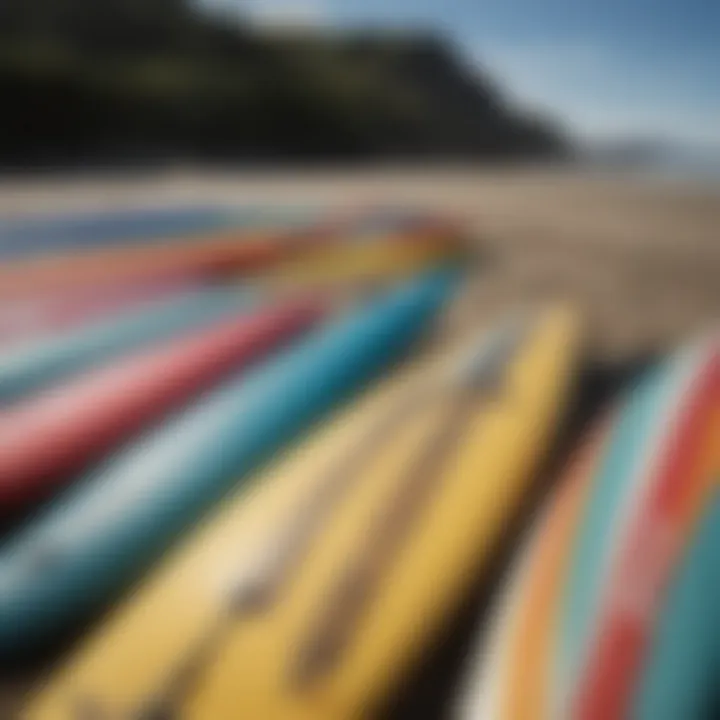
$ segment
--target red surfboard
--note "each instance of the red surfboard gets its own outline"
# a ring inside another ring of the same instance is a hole
[[[279,303],[255,313],[237,316],[200,332],[86,375],[31,398],[0,415],[0,514],[10,514],[46,497],[125,439],[184,403],[228,374],[239,370],[287,340],[303,332],[323,316],[325,305],[319,298],[306,297]]]

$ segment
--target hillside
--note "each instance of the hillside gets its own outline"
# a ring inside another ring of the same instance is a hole
[[[0,163],[21,165],[96,162],[131,162],[179,157],[225,160],[342,160],[388,158],[496,158],[561,155],[569,149],[560,131],[547,121],[518,114],[506,106],[500,93],[474,69],[467,68],[451,42],[424,33],[262,33],[205,16],[182,0],[4,0],[0,7],[0,90],[5,102],[0,127]]]

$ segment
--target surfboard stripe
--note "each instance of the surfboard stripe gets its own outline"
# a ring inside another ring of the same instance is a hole
[[[577,490],[578,483],[571,482],[559,490],[560,497],[554,495],[534,521],[522,545],[524,551],[511,569],[503,590],[497,598],[495,611],[490,615],[496,619],[484,634],[474,666],[468,674],[468,683],[457,704],[457,717],[468,720],[500,719],[506,717],[501,712],[512,674],[511,655],[516,648],[511,641],[518,636],[519,627],[527,599],[532,593],[532,584],[536,582],[537,569],[547,548],[544,543],[549,526],[555,522],[559,513],[559,505],[570,501],[564,496],[572,494],[571,489]],[[591,453],[591,448],[602,445],[604,440],[602,431],[587,442],[577,457],[577,468]]]
[[[521,556],[517,564],[509,574],[506,582],[498,597],[495,609],[490,615],[497,620],[483,629],[476,662],[468,674],[468,686],[464,689],[457,706],[457,720],[484,720],[492,718],[500,718],[500,709],[504,676],[504,672],[507,667],[510,646],[506,639],[512,635],[518,620],[531,570],[536,558],[536,540],[544,524],[542,515],[534,523],[529,533],[528,552]]]
[[[648,466],[657,456],[658,448],[666,437],[675,405],[684,396],[697,370],[698,348],[691,348],[649,374],[630,396],[614,429],[607,454],[598,471],[576,543],[566,587],[561,603],[562,627],[554,661],[553,692],[553,717],[562,717],[567,712],[584,662],[589,640],[592,636],[600,603],[601,589],[605,587],[616,549],[623,546],[629,521],[646,490],[644,481],[648,478]]]
[[[597,645],[593,651],[585,682],[581,686],[576,712],[579,718],[594,720],[625,717],[635,683],[667,585],[688,534],[695,523],[698,500],[706,494],[712,468],[720,465],[720,436],[716,419],[720,414],[720,355],[714,352],[697,378],[668,440],[665,456],[659,460],[660,472],[654,480],[647,499],[633,523],[631,533],[613,578],[608,606],[597,633]]]
[[[538,555],[525,596],[521,617],[515,634],[507,678],[504,683],[505,693],[503,711],[500,717],[510,720],[540,720],[548,716],[548,688],[550,672],[548,661],[552,642],[557,630],[557,607],[569,559],[572,540],[589,493],[597,459],[607,442],[610,417],[600,425],[576,455],[566,480],[553,499],[549,516],[543,526],[539,542]]]

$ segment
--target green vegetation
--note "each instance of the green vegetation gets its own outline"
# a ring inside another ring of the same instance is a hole
[[[449,43],[425,34],[258,33],[238,24],[232,26],[202,14],[182,0],[4,0],[0,5],[0,86],[4,109],[0,123],[0,163],[21,165],[88,162],[133,162],[177,157],[228,160],[354,160],[394,157],[506,158],[516,156],[557,156],[568,151],[563,137],[551,124],[510,111],[496,90],[477,73],[468,71]]]

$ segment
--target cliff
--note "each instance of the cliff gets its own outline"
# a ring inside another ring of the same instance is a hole
[[[477,68],[467,66],[450,41],[424,33],[259,32],[248,25],[231,24],[203,14],[181,0],[5,0],[0,6],[0,89],[5,103],[0,125],[0,163],[21,165],[95,162],[130,163],[167,158],[233,160],[359,160],[389,158],[498,159],[516,157],[556,157],[569,151],[561,131],[548,122],[514,112]]]

